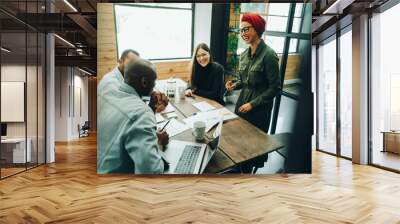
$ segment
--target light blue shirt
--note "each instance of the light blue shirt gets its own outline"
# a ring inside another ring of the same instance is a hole
[[[121,84],[124,83],[124,79],[122,74],[118,68],[119,67],[115,67],[113,70],[108,73],[103,77],[98,85],[98,94],[103,94],[108,90],[113,89],[111,90],[118,89]]]
[[[164,170],[164,163],[161,158],[160,152],[157,144],[158,140],[156,133],[156,125],[155,116],[151,108],[146,105],[134,88],[123,82],[118,89],[110,90],[98,96],[98,105],[99,115],[98,119],[97,158],[97,172],[102,174],[107,173],[124,173],[149,174],[162,173]]]

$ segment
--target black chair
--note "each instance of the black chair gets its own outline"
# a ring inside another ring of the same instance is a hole
[[[84,126],[83,124],[80,128],[80,126],[78,123],[79,138],[82,137],[86,137],[90,134],[88,133],[90,128],[89,121],[85,121]]]

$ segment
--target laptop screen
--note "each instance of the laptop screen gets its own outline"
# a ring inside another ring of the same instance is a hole
[[[221,133],[222,131],[223,119],[221,119],[216,128],[216,129],[213,134],[213,141],[212,139],[209,143],[209,146],[214,150],[215,148],[216,150],[219,145]]]
[[[217,150],[220,143],[221,133],[222,131],[223,119],[221,116],[221,119],[218,124],[213,134],[213,138],[208,144],[210,150],[206,150],[204,155],[201,167],[200,173],[203,173],[207,165]]]

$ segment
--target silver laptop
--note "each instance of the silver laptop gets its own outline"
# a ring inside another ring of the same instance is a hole
[[[201,174],[204,170],[214,154],[218,148],[220,140],[222,129],[223,119],[221,119],[216,129],[213,134],[213,138],[208,144],[184,141],[175,140],[171,140],[168,145],[166,149],[162,154],[165,161],[169,163],[169,169],[164,173],[169,174]]]

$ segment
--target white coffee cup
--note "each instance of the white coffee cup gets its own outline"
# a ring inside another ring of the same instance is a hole
[[[195,123],[194,121],[193,128],[193,134],[195,137],[195,139],[199,141],[204,139],[205,135],[206,125],[206,123],[202,121],[196,121]]]

